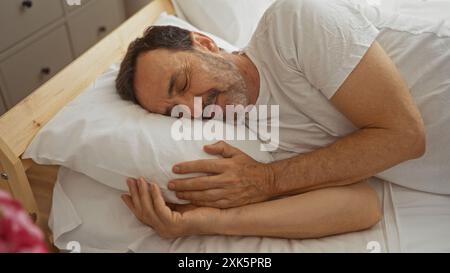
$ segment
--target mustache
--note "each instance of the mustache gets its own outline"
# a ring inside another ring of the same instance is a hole
[[[212,105],[216,102],[217,98],[221,92],[220,90],[216,89],[211,89],[208,93],[208,94],[204,102],[203,103],[203,110],[208,106]]]
[[[206,107],[212,105],[216,103],[217,98],[221,92],[220,90],[216,89],[211,89],[208,93],[208,94],[206,98],[203,103],[203,113],[205,113],[205,111]],[[209,118],[204,116],[201,118],[204,120],[209,120],[214,119],[215,115],[214,111]]]

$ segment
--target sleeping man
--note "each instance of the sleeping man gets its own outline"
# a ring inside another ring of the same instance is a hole
[[[229,53],[220,49],[210,37],[171,26],[150,27],[143,36],[132,43],[123,62],[116,82],[118,91],[122,98],[136,103],[150,112],[169,116],[176,105],[185,105],[193,110],[195,97],[203,98],[204,106],[215,104],[223,109],[227,105],[279,105],[279,147],[273,154],[276,162],[268,164],[259,163],[239,150],[223,142],[204,147],[207,153],[221,156],[220,159],[186,162],[174,166],[173,172],[178,174],[207,173],[208,176],[169,182],[169,187],[179,198],[192,202],[190,206],[177,206],[165,203],[158,187],[141,179],[129,179],[130,195],[123,196],[123,200],[137,217],[163,237],[172,238],[183,236],[209,234],[277,237],[282,238],[315,238],[369,228],[380,220],[381,212],[377,194],[367,183],[366,179],[402,162],[421,157],[425,151],[425,134],[424,123],[410,89],[384,46],[389,45],[387,37],[382,31],[393,31],[395,25],[386,30],[378,28],[374,18],[365,13],[363,6],[340,0],[279,0],[267,10],[249,44],[242,52]]]

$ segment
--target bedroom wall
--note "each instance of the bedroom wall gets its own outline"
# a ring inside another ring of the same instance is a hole
[[[132,15],[146,5],[152,1],[153,0],[126,0],[125,3],[125,5],[126,13],[128,17]]]

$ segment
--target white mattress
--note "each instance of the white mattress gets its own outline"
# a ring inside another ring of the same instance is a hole
[[[194,236],[172,240],[161,239],[148,227],[140,223],[123,204],[120,198],[121,192],[99,183],[82,174],[61,167],[54,192],[50,226],[53,231],[55,243],[58,248],[65,250],[67,245],[72,242],[80,243],[81,252],[249,252],[369,252],[378,248],[382,252],[420,252],[424,251],[443,252],[450,252],[450,196],[435,195],[405,189],[374,178],[371,183],[376,189],[383,203],[384,219],[374,227],[365,231],[311,240],[295,240],[249,237],[211,236]]]

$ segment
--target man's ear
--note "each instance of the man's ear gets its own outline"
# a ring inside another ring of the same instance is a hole
[[[220,49],[213,40],[209,37],[201,33],[196,32],[192,32],[192,38],[194,45],[194,47],[214,53],[218,53],[220,50]]]

